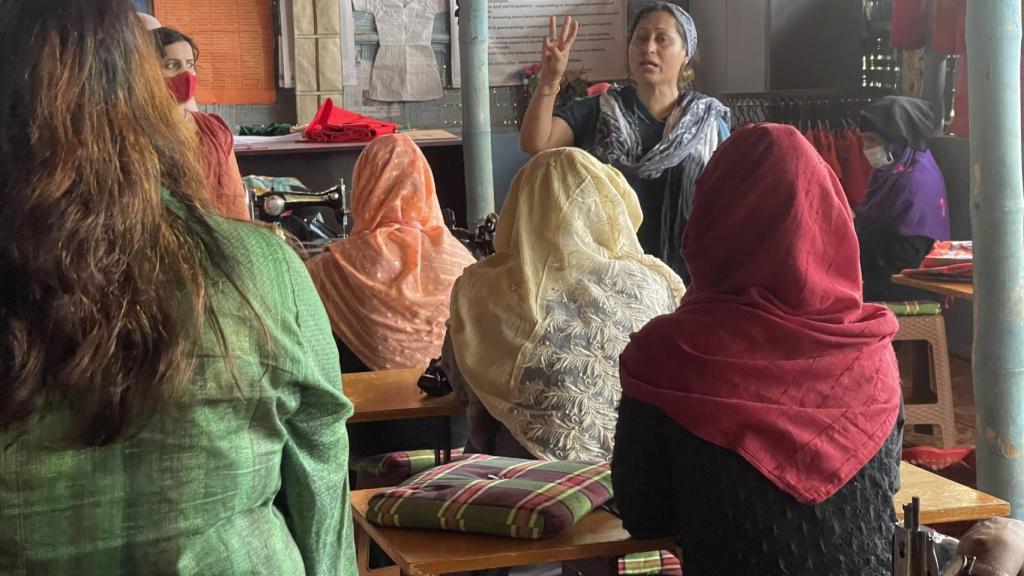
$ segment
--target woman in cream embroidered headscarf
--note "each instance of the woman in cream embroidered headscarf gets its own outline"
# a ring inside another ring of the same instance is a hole
[[[467,269],[452,291],[450,338],[444,349],[444,365],[454,385],[470,393],[470,450],[522,456],[521,448],[537,459],[599,461],[610,459],[619,397],[618,358],[630,335],[655,316],[674,311],[685,289],[681,280],[667,265],[642,251],[636,233],[642,218],[638,198],[620,172],[578,149],[564,148],[537,154],[516,176],[498,222],[494,255]],[[513,449],[502,448],[502,437],[511,434]]]
[[[453,237],[444,224],[430,167],[419,148],[408,136],[397,134],[379,137],[369,144],[357,161],[353,177],[352,207],[354,226],[351,235],[330,245],[323,253],[310,261],[308,267],[328,313],[334,333],[342,343],[342,371],[424,368],[439,355],[449,313],[449,302],[452,285],[465,267],[475,261],[470,252]]]

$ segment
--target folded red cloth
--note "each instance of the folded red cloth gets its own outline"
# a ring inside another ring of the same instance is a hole
[[[398,127],[396,124],[361,115],[334,105],[333,101],[327,98],[306,128],[304,135],[307,140],[318,142],[340,143],[347,142],[365,142],[370,141],[380,135],[396,133]]]
[[[920,268],[934,268],[958,264],[969,263],[973,261],[973,246],[972,241],[936,241],[932,249],[921,264]]]
[[[902,271],[902,275],[925,280],[959,282],[973,282],[973,262],[966,263],[956,264],[926,268],[908,269]]]

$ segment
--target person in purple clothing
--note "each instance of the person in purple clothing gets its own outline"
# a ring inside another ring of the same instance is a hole
[[[865,301],[900,301],[935,298],[919,290],[893,284],[890,277],[906,268],[918,268],[937,240],[950,240],[947,194],[944,178],[927,146],[927,140],[935,131],[936,121],[929,103],[914,98],[889,96],[872,103],[861,113],[860,128],[864,134],[865,154],[874,169],[864,201],[856,209],[855,225],[860,245]]]

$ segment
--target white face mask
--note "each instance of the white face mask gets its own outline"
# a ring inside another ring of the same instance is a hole
[[[863,150],[864,154],[871,166],[876,169],[883,168],[892,163],[894,159],[885,146],[877,146]]]

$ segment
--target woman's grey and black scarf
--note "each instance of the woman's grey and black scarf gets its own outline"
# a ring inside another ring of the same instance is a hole
[[[668,118],[662,140],[644,155],[642,150],[641,137],[635,123],[629,120],[629,114],[636,114],[625,109],[618,87],[607,91],[599,98],[600,114],[593,154],[603,161],[646,180],[655,180],[667,173],[661,217],[661,239],[657,255],[685,279],[689,278],[680,250],[681,236],[692,207],[696,182],[708,161],[720,142],[718,123],[720,118],[729,123],[730,111],[716,99],[694,92],[683,92],[675,109]]]

